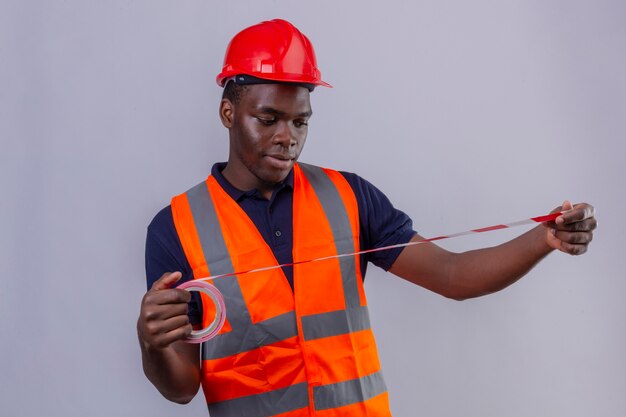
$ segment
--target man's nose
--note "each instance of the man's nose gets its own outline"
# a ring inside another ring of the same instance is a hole
[[[295,145],[297,142],[296,138],[295,133],[290,125],[289,121],[281,121],[277,123],[277,128],[274,135],[273,139],[273,143],[282,145],[284,147],[289,147]]]

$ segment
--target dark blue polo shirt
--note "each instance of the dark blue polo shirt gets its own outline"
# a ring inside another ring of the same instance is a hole
[[[211,173],[223,188],[242,208],[255,224],[280,264],[292,263],[292,238],[293,234],[292,213],[293,187],[293,171],[275,189],[269,201],[256,190],[242,191],[232,186],[221,173],[227,163],[218,163],[213,166]],[[353,190],[358,204],[360,224],[360,240],[361,250],[376,248],[408,242],[416,233],[413,229],[411,219],[404,213],[394,208],[388,198],[378,189],[356,174],[341,172]],[[170,205],[156,215],[148,227],[146,245],[146,268],[148,289],[165,272],[180,271],[183,275],[179,283],[193,279],[192,272],[175,229]],[[371,262],[385,270],[389,269],[403,248],[388,250],[367,254],[361,256],[361,270],[364,278],[367,262]],[[193,291],[194,296],[189,308],[190,319],[192,323],[200,323],[202,316],[198,293]],[[285,267],[284,272],[293,289],[293,267]]]

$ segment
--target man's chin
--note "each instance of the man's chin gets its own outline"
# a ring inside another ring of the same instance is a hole
[[[292,169],[290,168],[285,170],[268,169],[258,173],[257,177],[263,182],[269,186],[273,186],[277,185],[281,183],[286,179]]]

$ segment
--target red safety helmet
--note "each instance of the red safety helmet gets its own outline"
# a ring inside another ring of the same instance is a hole
[[[227,47],[222,71],[216,78],[218,85],[224,86],[225,80],[236,75],[244,74],[265,80],[300,83],[313,85],[332,86],[321,80],[321,73],[318,68],[315,53],[312,45],[308,38],[289,22],[281,19],[276,19],[269,21],[265,21],[245,29],[235,35]]]

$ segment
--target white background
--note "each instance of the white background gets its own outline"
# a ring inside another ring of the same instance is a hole
[[[207,0],[0,1],[0,210],[0,332],[0,415],[5,416],[207,416],[201,393],[188,407],[166,402],[143,376],[134,326],[145,287],[143,256],[146,225],[171,197],[204,179],[213,163],[227,158],[227,134],[216,117],[221,89],[214,84],[228,40],[240,29],[268,18],[281,17],[290,20],[313,40],[323,76],[335,89],[318,88],[311,97],[314,113],[303,161],[359,173],[383,190],[397,206],[412,216],[416,229],[428,237],[547,213],[566,198],[595,204],[600,224],[588,254],[576,258],[555,252],[525,279],[500,293],[466,302],[449,301],[371,267],[365,281],[394,416],[626,416],[625,256],[623,211],[625,196],[626,54],[626,3],[618,0],[574,1],[257,1],[215,2]],[[452,251],[494,245],[522,232],[518,229],[441,243]]]

